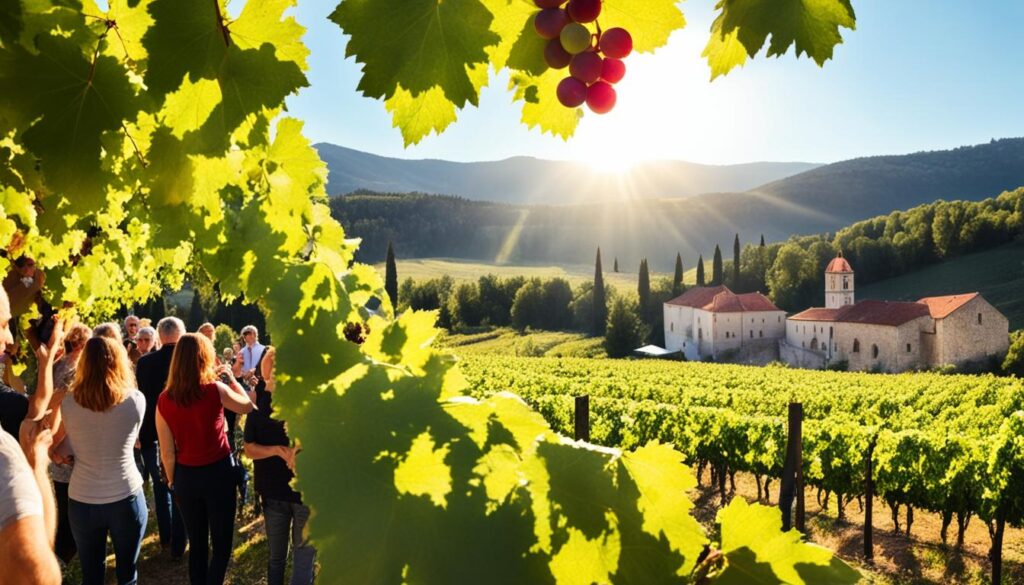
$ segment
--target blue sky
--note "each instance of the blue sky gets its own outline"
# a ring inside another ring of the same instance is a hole
[[[336,1],[300,1],[296,16],[308,30],[304,41],[311,47],[309,87],[287,101],[291,114],[306,120],[305,134],[317,142],[326,141],[386,156],[459,160],[494,160],[518,155],[590,161],[599,164],[646,159],[676,159],[713,164],[725,164],[763,160],[829,162],[860,156],[950,148],[1005,137],[1024,136],[1024,51],[1019,27],[1024,20],[1024,0],[852,0],[857,13],[857,31],[844,31],[845,44],[837,46],[834,59],[820,69],[811,61],[788,54],[780,59],[759,57],[712,83],[700,54],[713,16],[713,0],[691,0],[681,3],[689,24],[673,35],[668,45],[652,55],[630,56],[626,78],[619,85],[619,105],[607,116],[586,115],[573,139],[566,142],[521,125],[503,75],[482,92],[480,107],[464,110],[448,131],[407,149],[380,101],[364,98],[356,91],[360,67],[351,59],[344,59],[345,35],[326,19]]]

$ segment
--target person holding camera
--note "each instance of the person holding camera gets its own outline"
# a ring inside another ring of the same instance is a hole
[[[224,409],[240,414],[250,413],[255,406],[247,393],[234,378],[226,365],[217,366],[214,348],[209,339],[200,334],[184,334],[176,344],[165,389],[158,399],[156,423],[162,461],[168,485],[174,492],[184,520],[190,544],[189,577],[193,585],[223,584],[231,553],[237,495],[235,464],[225,430]]]

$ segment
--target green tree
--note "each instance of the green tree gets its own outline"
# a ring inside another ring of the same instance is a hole
[[[713,258],[712,275],[712,279],[711,286],[717,286],[723,284],[724,280],[723,279],[723,261],[721,251],[718,245],[716,245]]]
[[[638,277],[638,310],[640,315],[646,323],[651,296],[650,278],[648,268],[648,263],[646,258],[641,261]]]
[[[520,331],[524,331],[528,328],[541,329],[544,318],[544,303],[545,299],[544,290],[541,280],[537,278],[533,278],[517,291],[511,310],[511,325]]]
[[[202,307],[202,303],[199,290],[193,287],[193,293],[186,320],[186,326],[188,330],[192,332],[197,331],[200,325],[206,321],[206,315]]]
[[[501,279],[494,275],[484,275],[478,279],[478,287],[482,314],[484,321],[491,325],[498,326],[507,326],[510,322],[511,309],[517,292],[526,282],[525,277],[519,276]]]
[[[741,248],[738,233],[734,237],[733,252],[733,267],[732,282],[733,286],[739,288],[741,285],[740,275],[741,277]]]
[[[772,300],[781,308],[788,311],[794,311],[806,307],[813,294],[813,289],[815,262],[809,253],[795,243],[787,243],[780,249],[777,257],[768,273],[767,282]]]
[[[637,304],[620,297],[614,300],[609,316],[603,345],[609,357],[614,358],[627,357],[634,350],[642,346],[648,332],[648,328],[641,319],[639,313],[639,308]]]
[[[225,348],[231,348],[234,343],[239,340],[239,334],[228,325],[223,323],[221,323],[216,325],[215,329],[214,342],[215,348],[220,356]]]
[[[484,318],[479,289],[476,283],[470,282],[466,282],[456,285],[447,301],[448,312],[453,330],[461,330],[479,326]]]
[[[705,274],[704,263],[702,255],[700,255],[698,261],[696,269],[696,282],[697,286],[705,286]]]
[[[1004,373],[1024,378],[1024,329],[1012,332],[1010,339],[1010,344],[1008,352],[1002,364],[1002,369]]]
[[[684,287],[683,283],[684,273],[684,269],[681,254],[677,252],[674,275],[672,283],[672,295],[675,296],[682,294]]]
[[[598,248],[596,255],[594,279],[592,293],[592,305],[593,321],[589,331],[594,335],[603,335],[606,327],[608,314],[605,287],[603,277],[600,248]]]
[[[389,242],[387,250],[385,276],[385,289],[390,300],[392,307],[398,308],[398,279],[396,263],[392,242]]]

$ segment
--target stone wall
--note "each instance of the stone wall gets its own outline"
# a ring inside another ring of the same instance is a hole
[[[794,346],[781,339],[777,344],[780,361],[795,367],[811,369],[823,369],[826,364],[825,356],[822,352],[805,349],[798,346]]]
[[[1005,355],[1009,345],[1009,324],[1007,318],[979,295],[943,319],[936,320],[935,327],[936,348],[931,366],[938,366],[947,364],[960,365],[965,363],[985,360],[994,355],[998,356]]]

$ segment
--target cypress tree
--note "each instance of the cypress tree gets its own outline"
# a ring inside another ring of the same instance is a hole
[[[385,290],[391,302],[393,308],[397,309],[398,303],[398,283],[397,270],[395,256],[393,249],[392,242],[389,241],[386,259],[385,284]]]
[[[713,259],[713,265],[712,269],[713,271],[711,284],[714,286],[722,285],[723,281],[723,262],[720,248],[717,244],[716,246]]]
[[[620,272],[619,271],[619,269],[617,257],[614,258],[613,271],[616,273]]]
[[[763,234],[761,234],[760,239],[760,247],[763,248],[765,247],[765,240]]]
[[[190,306],[186,321],[186,326],[189,331],[196,331],[205,320],[205,314],[202,308],[201,303],[200,294],[198,289],[193,289],[194,294]]]
[[[674,297],[682,294],[683,288],[683,273],[684,275],[683,265],[680,254],[677,251],[677,256],[675,266],[675,271],[673,281],[672,293]]]
[[[735,236],[733,248],[733,275],[732,282],[733,286],[738,288],[740,283],[741,252],[740,247],[740,243],[737,232]]]
[[[608,310],[606,302],[606,295],[603,277],[600,248],[598,248],[596,258],[592,301],[593,305],[593,316],[592,333],[596,335],[604,335],[607,324]]]
[[[648,312],[650,299],[650,283],[647,259],[643,259],[640,266],[638,280],[638,291],[639,313],[646,323],[646,317]]]
[[[704,262],[702,256],[700,254],[697,266],[697,275],[696,273],[697,286],[705,286],[705,279]]]

